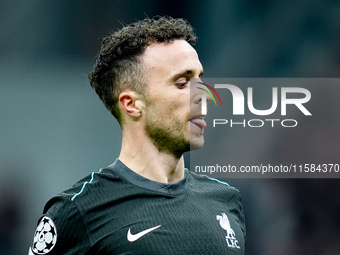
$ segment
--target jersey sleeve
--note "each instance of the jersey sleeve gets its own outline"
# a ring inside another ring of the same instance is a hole
[[[52,255],[58,255],[85,254],[89,247],[89,241],[85,225],[78,209],[74,203],[66,196],[59,196],[52,199],[45,205],[44,214],[40,219],[34,235],[33,243],[29,250],[29,255],[45,254]]]

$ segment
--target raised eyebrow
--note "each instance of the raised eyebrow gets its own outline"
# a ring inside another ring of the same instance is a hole
[[[172,79],[175,80],[176,80],[182,77],[192,76],[193,71],[191,70],[187,70],[185,71],[184,71],[175,75],[174,75]]]
[[[184,77],[193,76],[194,71],[192,70],[188,70],[184,71],[175,75],[174,75],[172,79],[175,80],[180,79],[178,78]],[[203,71],[201,71],[199,75],[199,77],[202,77],[203,73]]]

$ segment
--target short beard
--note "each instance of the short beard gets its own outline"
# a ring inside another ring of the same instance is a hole
[[[147,134],[151,139],[159,151],[166,152],[173,155],[179,159],[183,153],[190,150],[190,138],[186,138],[184,134],[185,130],[181,130],[182,123],[178,120],[170,118],[170,122],[164,120],[165,116],[166,115],[158,111],[155,107],[153,103],[148,102],[147,110],[145,113],[145,130]]]

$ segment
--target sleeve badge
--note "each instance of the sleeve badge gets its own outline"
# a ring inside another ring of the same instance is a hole
[[[44,216],[40,221],[35,232],[34,237],[33,244],[31,248],[29,250],[29,255],[40,254],[46,254],[50,252],[54,247],[57,241],[57,232],[56,227],[54,223],[50,217]]]

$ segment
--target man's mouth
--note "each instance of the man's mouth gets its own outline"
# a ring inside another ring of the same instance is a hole
[[[198,116],[196,117],[190,118],[190,120],[189,121],[195,125],[202,129],[208,125],[206,123],[203,116]]]

